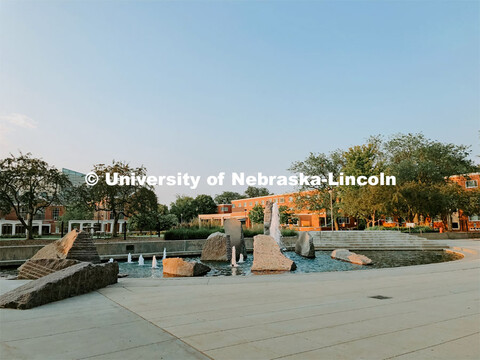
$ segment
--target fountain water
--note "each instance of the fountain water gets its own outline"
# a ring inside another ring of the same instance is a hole
[[[114,261],[113,257],[112,259],[111,257],[109,260],[109,263],[113,263]]]
[[[236,260],[236,253],[235,246],[232,246],[232,253],[231,266],[235,268],[238,267]]]
[[[277,203],[273,203],[272,210],[272,215],[270,229],[270,236],[272,236],[279,246],[282,251],[286,250],[286,248],[281,238],[280,221],[280,217],[278,205]]]
[[[138,264],[139,266],[143,266],[144,264],[144,259],[142,255],[139,256]]]
[[[152,268],[158,268],[157,263],[156,256],[154,255],[152,259]]]
[[[242,253],[240,253],[239,258],[238,264],[244,263],[244,257]]]
[[[162,260],[165,260],[167,257],[167,252],[165,247],[163,251],[163,256]]]
[[[127,263],[134,263],[132,261],[132,257],[131,253],[128,253],[127,259]]]

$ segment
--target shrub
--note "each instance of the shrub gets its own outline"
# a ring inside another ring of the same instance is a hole
[[[403,233],[427,233],[436,232],[439,231],[428,226],[417,226],[413,228],[400,227],[400,228],[395,227],[373,226],[374,227],[367,228],[364,230],[371,231],[399,231]]]
[[[177,240],[200,239],[206,239],[211,234],[215,232],[224,232],[224,229],[219,227],[213,228],[214,227],[209,228],[200,228],[178,228],[169,230],[165,232],[164,240]]]

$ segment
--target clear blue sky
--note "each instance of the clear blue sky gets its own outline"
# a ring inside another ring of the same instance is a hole
[[[247,1],[210,2],[206,1],[101,1],[0,1],[0,157],[19,150],[32,153],[57,166],[88,173],[94,163],[126,160],[135,166],[144,164],[152,175],[170,175],[179,171],[205,176],[223,171],[262,172],[273,175],[286,174],[291,162],[305,158],[311,152],[327,152],[361,143],[370,135],[403,132],[423,132],[428,138],[473,146],[474,155],[479,154],[480,107],[479,1],[362,2],[286,1],[277,2]],[[243,192],[244,188],[211,188],[206,186],[194,192],[181,188],[157,188],[161,203],[170,203],[176,194],[219,193],[225,189]]]

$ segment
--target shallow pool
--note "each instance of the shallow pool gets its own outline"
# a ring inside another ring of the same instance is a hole
[[[307,259],[300,256],[293,252],[285,252],[285,255],[296,263],[297,269],[291,273],[304,273],[337,271],[364,270],[425,264],[452,261],[462,257],[455,254],[442,251],[356,251],[356,253],[364,255],[372,259],[373,265],[365,266],[352,264],[330,258],[331,251],[316,251],[316,259]],[[238,268],[232,268],[227,262],[214,262],[204,261],[203,263],[207,265],[213,269],[205,276],[236,276],[234,275],[247,276],[252,275],[250,270],[253,260],[252,254],[248,254],[248,258],[243,264],[239,264]],[[137,262],[132,263],[120,262],[120,273],[128,274],[129,277],[138,278],[159,278],[163,277],[162,266],[161,260],[158,261],[158,269],[151,269],[151,260],[145,260],[144,266],[139,266]],[[183,258],[187,260],[199,261],[199,257]]]

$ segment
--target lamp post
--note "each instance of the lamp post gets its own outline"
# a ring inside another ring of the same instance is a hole
[[[330,198],[330,202],[331,218],[331,228],[332,232],[334,230],[333,221],[334,221],[333,216],[333,196],[332,194],[333,190],[331,189],[329,190]]]

